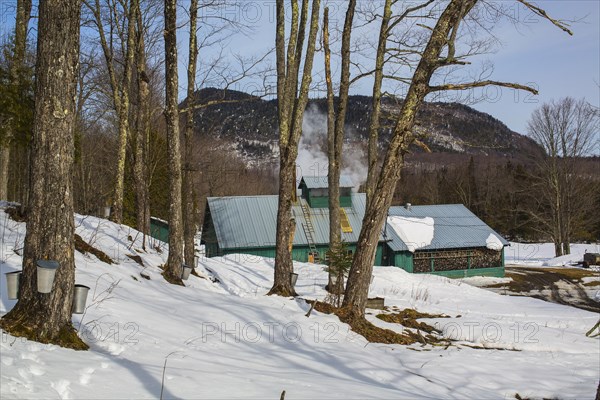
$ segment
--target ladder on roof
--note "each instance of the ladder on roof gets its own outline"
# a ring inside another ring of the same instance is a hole
[[[306,202],[301,201],[301,206],[303,213],[305,223],[302,224],[303,230],[305,234],[310,251],[313,255],[315,264],[320,262],[320,256],[314,242],[314,227],[311,220],[310,215],[310,211],[308,206]]]

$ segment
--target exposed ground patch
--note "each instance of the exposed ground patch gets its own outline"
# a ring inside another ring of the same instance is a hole
[[[595,280],[589,281],[583,278],[598,278],[598,272],[577,268],[542,268],[520,267],[508,267],[505,276],[513,279],[509,282],[490,285],[484,287],[499,293],[510,295],[527,296],[537,298],[555,303],[568,305],[594,312],[600,312],[600,303],[589,296],[585,289],[597,287],[600,281]]]
[[[75,246],[76,250],[85,255],[85,254],[89,253],[94,255],[100,260],[108,264],[114,264],[114,262],[107,254],[100,250],[92,246],[86,242],[77,234],[75,234]]]

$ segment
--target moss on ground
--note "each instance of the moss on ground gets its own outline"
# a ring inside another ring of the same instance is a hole
[[[58,345],[58,346],[75,350],[88,350],[89,346],[77,335],[77,332],[71,324],[62,326],[56,335],[51,336],[41,335],[39,327],[35,324],[28,324],[27,321],[15,321],[11,319],[2,318],[0,321],[0,328],[11,335],[17,337],[22,337],[29,340],[41,343]]]
[[[417,319],[424,318],[447,318],[450,316],[439,314],[432,314],[422,313],[412,309],[404,309],[399,312],[393,313],[382,313],[375,316],[379,319],[389,323],[395,323],[400,324],[406,328],[410,328],[420,330],[429,333],[441,333],[441,331],[426,323],[417,321]]]

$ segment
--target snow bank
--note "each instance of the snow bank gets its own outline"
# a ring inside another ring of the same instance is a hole
[[[553,243],[525,243],[511,242],[509,247],[505,248],[505,256],[506,264],[512,264],[543,267],[548,267],[567,266],[573,263],[583,261],[583,255],[587,252],[600,252],[600,244],[571,244],[571,254],[566,256],[556,257]]]
[[[494,233],[490,233],[490,234],[486,240],[486,247],[489,249],[498,251],[502,250],[504,246],[501,240]]]
[[[86,314],[73,316],[73,323],[91,350],[78,352],[19,339],[1,332],[0,346],[0,398],[112,399],[116,398],[157,399],[163,391],[163,398],[278,398],[283,389],[290,398],[356,398],[515,398],[516,393],[528,398],[592,398],[598,384],[599,341],[584,336],[597,320],[597,314],[525,297],[503,296],[443,277],[408,273],[396,267],[375,267],[369,297],[384,296],[386,305],[451,316],[426,321],[457,341],[448,347],[399,346],[368,343],[333,316],[314,311],[308,319],[305,314],[309,307],[303,299],[324,299],[327,274],[320,265],[294,262],[294,269],[299,275],[296,289],[300,298],[266,296],[273,279],[273,259],[238,254],[209,259],[201,257],[197,271],[202,277],[191,276],[184,287],[169,285],[163,280],[159,266],[167,260],[167,251],[157,252],[151,245],[143,252],[138,231],[97,218],[76,216],[77,234],[118,262],[109,266],[92,255],[76,254],[76,281],[91,287]],[[0,208],[0,271],[4,273],[20,269],[25,225],[9,220]],[[0,275],[0,316],[16,304],[6,298],[5,278]],[[400,331],[405,328],[376,319],[372,309],[366,317],[380,326]],[[140,266],[127,255],[139,255],[145,267]],[[475,349],[466,346],[485,347],[492,350]]]
[[[413,252],[419,249],[430,245],[434,236],[434,221],[432,217],[418,218],[411,217],[389,216],[387,221],[395,232],[406,245],[409,251]]]

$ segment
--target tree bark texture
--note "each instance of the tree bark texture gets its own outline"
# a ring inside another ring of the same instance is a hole
[[[196,228],[195,195],[192,164],[193,152],[194,112],[191,110],[186,113],[186,125],[184,133],[184,156],[185,154],[183,177],[183,188],[184,244],[184,256],[185,264],[193,267],[195,260],[195,240]],[[187,76],[188,80],[187,87],[187,98],[189,102],[193,102],[196,83],[197,57],[198,53],[197,36],[197,26],[198,0],[191,0],[189,9],[190,21],[189,56]]]
[[[291,283],[290,275],[293,271],[293,263],[288,245],[291,232],[291,210],[293,193],[296,189],[294,177],[298,152],[298,144],[302,131],[303,116],[308,100],[308,92],[310,87],[319,17],[320,0],[312,0],[308,39],[301,82],[298,89],[299,74],[308,17],[308,0],[303,0],[300,15],[297,1],[292,1],[291,30],[286,55],[285,36],[285,0],[276,0],[276,55],[278,111],[280,163],[279,180],[279,191],[276,236],[276,252],[274,274],[274,283],[269,293],[284,296],[296,295]]]
[[[80,0],[49,0],[40,2],[38,31],[36,81],[35,93],[36,97],[32,161],[31,200],[24,248],[22,284],[20,290],[20,299],[15,306],[1,321],[2,328],[16,336],[22,336],[44,343],[52,343],[77,349],[87,349],[86,345],[79,339],[71,324],[71,310],[75,276],[73,203],[72,186],[76,84],[78,78],[80,6]],[[52,259],[60,263],[54,282],[52,292],[48,294],[38,294],[37,289],[36,259]]]
[[[99,0],[95,0],[93,6],[89,3],[85,3],[94,16],[94,23],[97,27],[100,41],[103,51],[109,77],[112,99],[118,122],[119,144],[115,180],[112,197],[111,220],[117,223],[122,224],[126,156],[130,125],[129,116],[130,102],[129,93],[131,82],[134,56],[136,17],[136,13],[139,9],[134,2],[130,3],[126,13],[127,23],[127,35],[121,44],[125,49],[125,56],[122,79],[118,81],[114,63],[114,47],[110,36],[108,41],[102,19],[102,11]],[[109,12],[117,12],[112,10]]]
[[[8,195],[8,174],[10,154],[10,143],[4,143],[0,149],[0,200],[9,200]]]
[[[122,223],[123,217],[123,207],[126,157],[129,137],[129,116],[130,102],[129,93],[131,84],[133,64],[135,52],[134,49],[135,45],[136,9],[135,1],[131,1],[129,5],[127,18],[126,57],[123,75],[123,81],[120,88],[120,107],[116,110],[118,115],[119,133],[119,139],[118,156],[116,177],[111,214],[111,219],[118,224]]]
[[[368,153],[368,170],[366,186],[366,203],[367,207],[372,198],[379,170],[377,168],[379,154],[378,149],[378,140],[380,124],[381,108],[381,93],[383,78],[384,59],[387,47],[387,42],[389,35],[389,25],[392,14],[392,0],[385,0],[384,9],[380,30],[375,61],[375,67],[372,97],[372,110],[369,128]]]
[[[165,44],[165,70],[166,92],[165,113],[167,136],[170,199],[169,206],[169,254],[164,273],[165,277],[169,282],[181,284],[183,256],[182,196],[182,181],[180,139],[178,103],[177,37],[176,33],[177,25],[177,8],[176,0],[165,0],[165,8],[164,12],[165,24],[164,36]]]
[[[332,201],[331,193],[332,171],[333,165],[336,161],[335,144],[335,114],[334,93],[331,69],[331,54],[329,36],[329,9],[327,6],[324,11],[323,26],[323,33],[322,37],[324,54],[326,87],[327,89],[327,134],[328,156],[328,185],[330,189],[329,206],[329,211],[330,215],[329,222],[329,245],[330,249],[334,248],[334,244],[340,241],[340,229],[339,198],[336,206],[336,202]],[[332,293],[335,289],[334,272],[329,267],[328,274],[328,283],[327,288]]]
[[[148,140],[150,125],[150,107],[148,102],[150,93],[149,84],[149,79],[146,73],[146,66],[147,62],[145,49],[144,30],[139,1],[135,1],[136,13],[136,53],[137,105],[136,114],[134,160],[134,172],[136,207],[136,228],[144,234],[143,248],[145,248],[145,236],[150,233],[150,221],[148,169]]]
[[[440,65],[440,54],[448,42],[448,37],[451,32],[476,3],[478,0],[452,0],[443,11],[434,28],[417,67],[414,73],[412,81],[395,126],[389,148],[382,166],[372,198],[366,210],[352,266],[349,275],[343,306],[349,308],[352,315],[360,318],[364,317],[365,310],[372,269],[380,233],[386,218],[386,210],[390,207],[393,195],[400,173],[406,151],[414,139],[412,132],[416,114],[425,97],[430,91],[429,83],[432,75]]]
[[[348,7],[342,33],[340,82],[337,109],[335,108],[333,90],[331,78],[330,55],[327,24],[324,23],[323,34],[323,40],[325,52],[328,114],[328,168],[329,234],[329,248],[336,248],[341,239],[340,216],[340,203],[339,199],[340,191],[339,184],[341,172],[343,141],[350,83],[350,50],[352,26],[356,4],[356,0],[349,0]],[[332,272],[330,268],[329,275],[329,287],[333,289]]]

